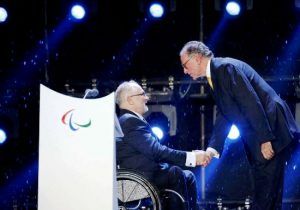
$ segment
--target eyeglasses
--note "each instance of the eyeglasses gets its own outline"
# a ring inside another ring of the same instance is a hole
[[[183,63],[182,66],[185,70],[187,67],[186,68],[187,63],[197,54],[192,54],[194,55],[190,55],[188,60]]]
[[[144,92],[142,93],[141,93],[129,96],[129,97],[140,96],[146,96],[148,95]]]

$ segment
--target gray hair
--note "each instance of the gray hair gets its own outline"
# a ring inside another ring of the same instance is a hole
[[[215,56],[214,55],[212,51],[203,43],[199,41],[188,41],[181,50],[180,52],[180,56],[182,56],[184,54],[190,55],[193,54],[202,54],[203,56],[211,58]]]
[[[116,90],[115,95],[116,103],[120,106],[128,96],[129,93],[133,92],[134,89],[139,86],[139,84],[133,80],[129,80],[131,81],[126,81],[121,83]]]

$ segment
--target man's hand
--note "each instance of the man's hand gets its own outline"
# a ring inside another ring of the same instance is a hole
[[[270,160],[274,155],[275,154],[270,141],[266,142],[262,144],[261,145],[261,151],[263,155],[264,158],[268,160]]]
[[[211,159],[211,158],[205,151],[201,150],[196,150],[194,151],[196,155],[196,165],[198,166],[200,165],[205,167],[210,163]]]
[[[214,156],[213,152],[206,150],[206,154],[212,159]]]

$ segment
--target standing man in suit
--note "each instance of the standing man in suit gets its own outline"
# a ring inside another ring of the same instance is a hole
[[[214,58],[213,52],[204,44],[198,41],[190,41],[184,45],[180,53],[180,58],[184,73],[189,75],[195,80],[200,77],[205,77],[207,80],[217,107],[217,115],[213,133],[207,151],[212,157],[219,157],[222,152],[225,140],[232,124],[236,124],[239,128],[242,134],[242,138],[249,162],[252,166],[255,186],[254,201],[254,209],[267,210],[281,209],[282,199],[284,171],[284,167],[287,149],[295,139],[299,130],[288,106],[251,66],[242,61],[231,58]]]
[[[190,208],[191,210],[198,209],[197,204],[197,186],[195,176],[191,171],[183,170],[177,166],[183,166],[194,167],[197,165],[207,165],[211,158],[203,151],[186,152],[172,149],[160,144],[155,134],[153,134],[150,126],[143,117],[143,114],[149,110],[146,104],[149,98],[141,87],[134,80],[120,84],[116,91],[116,101],[120,108],[120,116],[119,120],[124,136],[122,141],[117,142],[117,160],[121,167],[121,168],[133,169],[143,174],[147,179],[155,184],[159,188],[169,188],[175,190],[185,197],[185,199],[189,201]],[[180,208],[180,205],[174,203],[174,207],[171,209]],[[168,163],[174,166],[168,166]]]

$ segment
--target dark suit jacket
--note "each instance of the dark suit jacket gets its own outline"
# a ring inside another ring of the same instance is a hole
[[[134,113],[128,110],[121,109],[119,121],[124,134],[122,141],[117,142],[117,160],[119,165],[123,168],[133,169],[145,175],[148,179],[152,180],[154,175],[156,171],[163,169],[163,162],[181,166],[185,166],[186,156],[186,152],[172,149],[160,144],[156,136],[152,132],[151,128],[147,122],[142,120]]]
[[[243,139],[247,154],[252,159],[259,161],[265,161],[260,150],[260,145],[267,141],[271,141],[276,154],[284,149],[294,138],[300,132],[295,121],[287,105],[276,93],[257,73],[251,66],[241,61],[230,58],[213,58],[210,65],[213,88],[212,94],[218,108],[217,116],[213,134],[209,146],[214,148],[221,153],[223,149],[224,142],[232,124],[236,124],[240,131]]]

